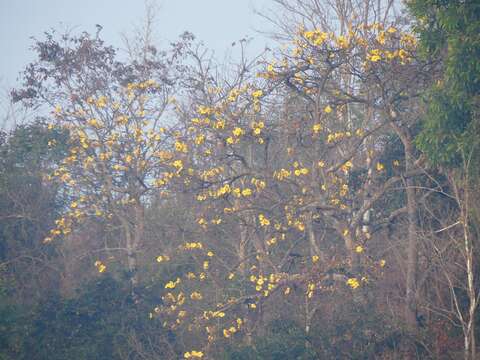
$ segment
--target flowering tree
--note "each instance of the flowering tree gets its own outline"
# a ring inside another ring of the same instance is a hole
[[[163,280],[161,297],[148,316],[182,339],[182,344],[171,342],[171,357],[198,358],[211,357],[222,348],[238,341],[251,345],[283,307],[290,310],[308,338],[320,314],[327,314],[325,301],[330,295],[364,305],[369,301],[367,289],[383,276],[386,264],[382,244],[382,227],[398,217],[407,225],[406,246],[405,316],[411,331],[416,332],[417,225],[418,203],[415,177],[425,172],[413,142],[418,106],[416,98],[426,79],[425,64],[416,57],[416,38],[388,17],[372,23],[370,15],[355,17],[345,9],[334,24],[321,17],[316,21],[302,21],[286,34],[284,46],[270,57],[242,63],[233,73],[225,74],[191,44],[188,35],[168,53],[160,53],[148,45],[138,48],[144,52],[127,63],[117,62],[114,50],[85,34],[78,38],[63,38],[67,45],[60,45],[52,36],[37,44],[41,61],[28,68],[26,87],[13,95],[34,105],[40,99],[53,107],[51,130],[59,126],[70,132],[70,151],[48,179],[61,182],[70,198],[69,206],[45,241],[69,235],[81,224],[99,221],[117,237],[115,249],[124,251],[133,291],[142,281],[138,274],[140,253],[155,264]],[[96,257],[92,262],[100,274],[109,271],[108,261]],[[146,250],[146,242],[161,239],[153,254]]]
[[[18,100],[22,100],[32,106],[46,102],[54,108],[51,129],[58,127],[68,130],[70,134],[70,152],[47,179],[61,182],[72,200],[63,217],[58,219],[45,242],[50,242],[56,237],[70,234],[78,224],[90,219],[98,219],[115,228],[118,224],[120,237],[116,248],[125,252],[133,287],[137,286],[137,255],[142,246],[145,224],[145,206],[153,190],[164,189],[181,167],[181,159],[175,159],[169,150],[178,145],[164,126],[164,115],[168,109],[169,99],[174,91],[182,70],[180,64],[183,46],[192,38],[187,33],[181,43],[175,44],[170,53],[160,53],[151,45],[145,44],[141,60],[133,59],[131,63],[123,63],[116,60],[114,48],[103,46],[101,39],[84,34],[79,37],[62,37],[63,45],[51,33],[44,42],[37,42],[35,47],[39,55],[39,61],[31,65],[26,72],[25,88],[12,94]],[[100,272],[105,271],[106,265],[98,259],[95,264]]]
[[[343,35],[301,27],[288,49],[258,72],[258,80],[237,75],[236,81],[221,81],[200,71],[203,87],[197,87],[189,99],[177,106],[184,131],[182,143],[177,149],[189,154],[180,175],[188,175],[187,188],[198,202],[192,209],[199,230],[192,239],[158,258],[161,264],[179,256],[194,257],[198,272],[188,271],[165,284],[164,304],[152,311],[164,321],[164,326],[176,330],[183,327],[196,334],[196,349],[185,353],[185,358],[194,358],[213,351],[221,338],[228,341],[243,331],[247,343],[269,312],[264,311],[273,300],[294,295],[304,300],[295,301],[305,314],[305,332],[309,331],[314,316],[320,305],[321,291],[344,291],[349,288],[355,291],[377,276],[386,262],[368,251],[374,223],[380,223],[409,210],[414,217],[415,197],[407,192],[406,206],[385,214],[376,206],[388,197],[388,191],[395,185],[420,173],[414,166],[409,129],[413,114],[406,112],[399,114],[416,94],[411,85],[423,81],[421,64],[415,59],[415,38],[395,27],[377,24],[353,26]],[[381,159],[386,140],[394,135],[405,146],[402,156],[387,163]],[[200,351],[199,339],[203,334],[208,341]],[[413,228],[416,221],[413,217],[409,222]]]

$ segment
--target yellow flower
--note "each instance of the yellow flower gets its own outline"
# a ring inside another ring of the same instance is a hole
[[[263,91],[261,90],[257,90],[253,92],[252,95],[253,98],[258,98],[262,96],[263,95]]]
[[[123,125],[127,124],[129,119],[128,117],[124,115],[121,115],[116,118],[116,122],[121,125]]]
[[[383,259],[381,259],[379,263],[380,265],[380,267],[384,267],[386,265],[386,261]]]
[[[315,134],[319,133],[322,129],[322,125],[317,123],[318,124],[314,124],[312,128],[312,129]]]
[[[214,128],[217,129],[224,129],[225,125],[225,121],[223,120],[219,120],[214,124]]]
[[[331,109],[330,105],[328,105],[324,108],[324,112],[327,113],[331,113],[332,111],[332,107]]]
[[[98,100],[96,102],[96,106],[101,108],[106,106],[106,104],[107,98],[104,96],[100,96]]]
[[[361,253],[365,250],[364,249],[361,245],[357,245],[359,246],[356,246],[355,251],[357,253]]]
[[[234,273],[230,273],[228,276],[228,279],[231,280],[234,278],[235,274]]]
[[[165,286],[166,289],[174,289],[176,287],[177,283],[178,282],[169,281]]]
[[[232,132],[232,133],[234,136],[239,137],[244,134],[244,130],[239,127],[235,127],[233,131]]]
[[[337,43],[339,47],[344,48],[344,49],[348,47],[348,40],[343,36],[339,36],[337,39]]]
[[[200,294],[202,293],[197,292],[193,292],[190,296],[191,299],[194,300],[200,300],[204,297]]]
[[[385,32],[383,31],[381,31],[377,37],[377,41],[381,44],[384,45],[386,40],[385,36]]]
[[[315,263],[319,261],[320,257],[317,255],[313,255],[312,258],[312,262]]]
[[[87,124],[93,127],[98,128],[100,127],[100,125],[97,119],[92,118],[87,121]]]
[[[246,188],[242,190],[241,193],[244,197],[247,197],[252,195],[252,190],[250,188]]]
[[[267,245],[272,246],[276,244],[277,242],[277,238],[275,237],[272,238],[266,241]]]
[[[175,143],[175,147],[176,151],[182,152],[186,153],[188,150],[187,144],[184,143],[180,141],[176,141]]]
[[[206,106],[200,105],[199,107],[198,105],[197,112],[201,115],[210,115],[213,111],[214,110]]]
[[[157,257],[156,260],[156,261],[160,263],[161,262],[165,261],[169,261],[170,259],[171,258],[167,255],[161,255]]]
[[[341,166],[341,168],[344,173],[348,173],[349,171],[353,166],[352,162],[351,161],[347,161],[346,163]]]
[[[205,141],[205,135],[201,134],[202,135],[198,135],[195,139],[195,144],[200,145]]]
[[[403,60],[407,58],[408,57],[408,53],[403,49],[400,49],[398,53],[399,57]]]
[[[184,358],[186,359],[195,358],[202,358],[204,354],[202,353],[204,352],[192,350],[191,352],[187,352],[184,354]]]
[[[313,39],[313,38],[315,34],[315,32],[313,31],[305,31],[304,33],[303,31],[303,36],[307,39]]]
[[[260,225],[263,226],[268,226],[270,225],[270,221],[262,214],[259,214],[258,218],[259,218]]]
[[[349,278],[346,283],[353,289],[355,289],[359,287],[360,285],[357,279],[355,278]]]
[[[97,260],[94,264],[96,266],[99,273],[103,273],[106,269],[106,267],[102,262]]]
[[[297,220],[294,225],[295,225],[295,226],[299,231],[303,231],[305,230],[305,226],[302,222]]]
[[[381,171],[384,170],[384,166],[383,164],[378,162],[376,165],[376,167],[377,171]]]
[[[378,49],[372,49],[374,50],[370,50],[369,54],[367,55],[367,59],[373,62],[377,62],[377,61],[381,60],[381,51]]]
[[[208,251],[207,254],[208,257],[213,257],[214,255],[215,254],[211,251]]]
[[[216,311],[212,313],[212,316],[215,317],[221,318],[225,317],[225,313],[221,311]]]

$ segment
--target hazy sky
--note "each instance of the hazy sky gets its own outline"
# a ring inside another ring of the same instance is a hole
[[[135,25],[141,24],[145,11],[144,0],[0,0],[0,90],[5,90],[15,85],[18,74],[27,63],[33,59],[33,53],[29,48],[32,44],[31,36],[41,38],[44,31],[52,28],[61,29],[74,29],[80,32],[84,30],[95,33],[95,24],[103,25],[102,36],[107,42],[118,47],[122,47],[121,33],[129,33]],[[264,20],[255,15],[253,9],[262,9],[269,4],[270,0],[156,0],[159,10],[156,31],[160,44],[168,44],[169,40],[173,40],[185,30],[191,31],[221,58],[225,51],[231,48],[231,43],[246,36],[255,37],[249,49],[252,54],[262,50],[267,40],[255,32],[256,29],[264,30],[268,28]]]

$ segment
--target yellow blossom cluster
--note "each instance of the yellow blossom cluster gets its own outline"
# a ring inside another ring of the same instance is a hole
[[[190,243],[186,243],[181,247],[186,250],[199,249],[203,249],[203,247],[202,243],[198,242],[188,242]]]
[[[180,282],[181,281],[180,278],[178,278],[174,281],[170,281],[165,284],[165,289],[174,289]]]
[[[184,353],[184,358],[187,359],[202,358],[204,355],[205,354],[201,351],[192,350],[192,351]]]
[[[97,260],[94,264],[97,269],[99,273],[101,273],[105,272],[106,268],[106,266],[102,261]]]
[[[360,284],[357,278],[349,278],[346,283],[347,283],[347,285],[351,287],[353,289],[359,288]]]

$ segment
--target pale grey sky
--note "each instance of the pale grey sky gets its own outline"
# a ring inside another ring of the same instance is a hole
[[[106,42],[118,47],[122,47],[121,33],[129,33],[135,24],[140,24],[145,14],[144,0],[0,0],[0,90],[3,92],[17,84],[16,79],[19,73],[29,61],[33,60],[33,53],[29,48],[32,44],[31,36],[41,38],[44,31],[54,28],[61,30],[70,29],[95,33],[95,23],[103,26],[102,35]],[[262,19],[255,15],[253,9],[262,9],[269,5],[271,0],[157,0],[159,11],[156,33],[160,44],[167,44],[185,30],[191,31],[221,58],[232,42],[246,36],[255,37],[250,46],[250,53],[254,54],[261,51],[268,40],[254,31],[257,30],[267,30],[269,25]]]

